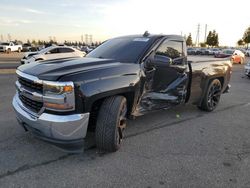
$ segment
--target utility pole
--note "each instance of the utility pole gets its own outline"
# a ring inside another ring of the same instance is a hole
[[[89,35],[90,43],[91,46],[92,44],[93,41],[92,40],[92,35]]]
[[[205,24],[205,30],[204,43],[206,43],[207,33],[207,24]]]
[[[81,35],[81,41],[83,44],[83,35]]]
[[[12,35],[8,34],[8,39],[10,43],[11,40],[11,36]]]
[[[198,24],[196,37],[195,44],[197,47],[199,45],[199,41],[200,29],[200,24]],[[198,45],[197,46],[197,44],[198,44]]]
[[[87,45],[91,45],[93,41],[93,36],[89,34],[85,34],[85,42]]]
[[[85,42],[88,46],[88,34],[85,34]]]
[[[184,34],[184,38],[185,42],[187,38],[186,35],[187,34]]]

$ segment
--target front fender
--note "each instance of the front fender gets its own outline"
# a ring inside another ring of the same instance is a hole
[[[130,74],[132,75],[113,76],[112,78],[112,76],[108,78],[96,79],[93,81],[86,83],[82,83],[79,88],[82,95],[82,99],[84,106],[84,111],[88,113],[91,109],[94,102],[101,99],[111,96],[118,95],[122,95],[126,93],[134,93],[138,88],[140,81],[140,77],[136,74]]]

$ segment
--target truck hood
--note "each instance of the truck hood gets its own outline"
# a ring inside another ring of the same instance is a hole
[[[35,76],[42,80],[56,81],[63,77],[68,75],[86,72],[96,72],[93,76],[99,77],[98,76],[98,71],[101,75],[101,71],[109,69],[110,75],[112,75],[112,69],[117,68],[125,70],[127,66],[128,69],[128,63],[121,63],[114,60],[109,59],[89,58],[78,58],[76,59],[65,59],[46,61],[36,62],[28,64],[23,65],[18,67],[18,70],[27,74]],[[131,70],[127,73],[131,75]],[[133,69],[132,66],[130,69]],[[133,63],[129,63],[130,65]],[[126,72],[128,71],[123,71]]]

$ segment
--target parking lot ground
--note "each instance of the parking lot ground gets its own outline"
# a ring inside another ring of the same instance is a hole
[[[0,84],[1,88],[0,99],[0,187],[250,187],[250,83],[250,79],[243,76],[243,65],[234,65],[230,93],[224,94],[221,98],[220,104],[216,110],[210,113],[202,112],[192,105],[184,105],[168,110],[153,113],[140,117],[133,121],[129,121],[126,131],[126,137],[120,150],[116,153],[100,154],[96,148],[91,148],[80,154],[71,155],[63,152],[52,146],[35,138],[25,131],[17,124],[11,105],[11,101],[15,91],[14,83],[16,79],[15,74],[0,75]]]
[[[4,69],[16,69],[19,65],[20,67],[20,61],[24,54],[25,53],[20,53],[14,52],[9,54],[5,53],[0,53],[0,75],[3,72],[7,72],[2,70]]]

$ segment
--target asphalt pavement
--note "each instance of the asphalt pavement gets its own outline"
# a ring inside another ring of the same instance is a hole
[[[11,103],[15,90],[14,83],[16,79],[15,74],[0,75],[0,84],[1,88],[0,99],[0,187],[101,187],[198,187],[250,187],[250,83],[250,79],[243,76],[243,65],[234,65],[230,93],[224,94],[221,98],[220,104],[214,112],[208,113],[200,111],[194,106],[188,104],[171,109],[153,113],[140,117],[133,121],[129,121],[125,139],[120,150],[115,153],[102,154],[95,148],[89,148],[84,153],[72,155],[65,153],[50,145],[35,138],[29,133],[25,132],[16,122]]]
[[[0,69],[15,69],[19,66],[21,65],[20,62],[21,59],[24,55],[24,53],[19,53],[15,52],[17,53],[12,53],[8,54],[4,53],[0,53]]]

